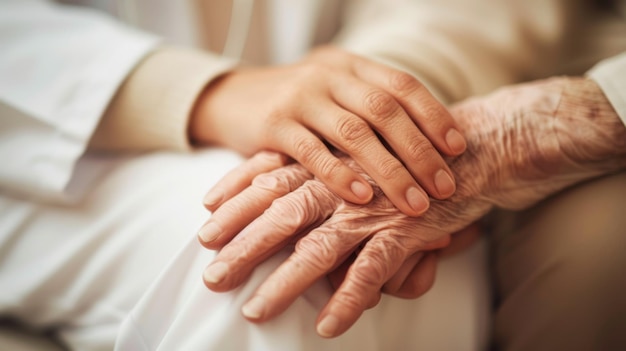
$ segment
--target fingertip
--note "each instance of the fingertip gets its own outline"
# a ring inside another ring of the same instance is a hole
[[[229,270],[229,268],[227,264],[223,262],[215,262],[210,265],[204,270],[203,275],[203,280],[206,286],[211,290],[215,290],[216,286],[223,282],[227,275]]]
[[[329,315],[324,316],[316,326],[316,330],[319,335],[324,338],[331,338],[336,336],[339,330],[340,322],[338,318],[331,314],[327,314]]]
[[[404,213],[412,216],[418,216],[424,213],[428,210],[430,203],[427,195],[422,191],[415,186],[411,186],[406,192],[405,196],[406,200],[412,211],[412,213]]]
[[[447,145],[449,149],[452,153],[452,155],[458,155],[464,152],[467,148],[467,144],[464,136],[455,128],[450,128],[446,134],[445,139]]]
[[[203,204],[205,208],[212,212],[216,210],[219,206],[224,198],[224,192],[218,189],[212,189],[204,196],[203,200]]]
[[[209,248],[213,248],[215,243],[221,234],[222,232],[221,228],[213,221],[209,221],[204,225],[200,228],[197,235],[200,242],[203,246]]]
[[[436,172],[434,179],[434,184],[437,191],[440,199],[444,199],[449,197],[453,195],[456,189],[456,184],[454,179],[445,169],[441,169]]]
[[[356,180],[351,183],[350,188],[354,196],[358,199],[360,204],[366,204],[372,199],[373,195],[373,190],[371,186],[367,182],[363,181]]]
[[[256,322],[261,321],[265,314],[266,306],[267,306],[266,302],[264,298],[260,296],[255,296],[242,306],[242,313],[245,318],[251,321]]]

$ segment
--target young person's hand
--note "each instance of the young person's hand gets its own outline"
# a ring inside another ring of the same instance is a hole
[[[448,111],[411,75],[345,52],[335,48],[323,48],[313,52],[298,64],[265,68],[241,68],[228,73],[210,85],[199,99],[189,129],[192,139],[200,143],[224,145],[249,156],[264,149],[282,152],[300,163],[343,199],[360,204],[366,203],[372,199],[372,188],[361,176],[338,159],[331,151],[333,147],[351,156],[375,181],[394,204],[405,214],[416,216],[425,212],[429,205],[429,195],[437,199],[447,198],[455,192],[454,177],[440,153],[449,156],[457,156],[465,150],[465,140]],[[219,201],[221,195],[216,191],[214,201]]]

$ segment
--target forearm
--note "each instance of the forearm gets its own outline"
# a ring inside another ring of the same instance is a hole
[[[565,85],[561,102],[557,110],[556,117],[560,127],[557,131],[557,136],[564,153],[564,157],[568,158],[591,172],[601,175],[621,170],[626,166],[626,127],[614,108],[598,85],[593,80],[580,78],[574,80],[573,84]]]
[[[600,89],[593,81],[582,78],[567,78],[563,77],[502,89],[486,97],[469,100],[452,108],[453,114],[465,129],[468,145],[467,151],[451,163],[450,167],[457,177],[457,193],[446,202],[433,203],[433,207],[440,206],[445,214],[435,221],[447,221],[471,209],[485,212],[493,206],[514,209],[526,208],[547,197],[567,187],[592,178],[619,171],[626,167],[626,128]],[[481,206],[469,206],[470,202]]]

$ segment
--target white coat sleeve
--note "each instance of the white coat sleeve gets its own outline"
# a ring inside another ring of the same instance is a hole
[[[7,191],[47,198],[62,198],[76,163],[83,153],[98,122],[117,89],[134,66],[158,44],[157,38],[125,26],[108,17],[84,8],[57,5],[43,1],[23,0],[0,0],[0,188],[3,193]]]
[[[593,68],[587,75],[591,78],[600,86],[626,127],[626,52],[600,62]]]

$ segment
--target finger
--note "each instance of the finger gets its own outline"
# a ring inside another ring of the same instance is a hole
[[[202,245],[210,249],[216,249],[221,247],[267,209],[274,200],[300,187],[307,179],[311,179],[313,175],[301,167],[295,164],[279,168],[270,172],[256,176],[249,187],[220,206],[198,232],[198,237]],[[259,157],[259,164],[266,166],[271,165],[270,161],[263,163],[264,159]],[[247,169],[255,169],[251,167]]]
[[[422,132],[393,95],[380,88],[362,82],[355,78],[343,76],[337,76],[332,87],[332,93],[334,97],[343,107],[361,117],[375,128],[402,161],[411,174],[430,195],[439,199],[443,199],[452,195],[456,188],[454,178],[447,164],[428,138]],[[372,156],[370,160],[377,161]],[[378,180],[371,174],[374,179]]]
[[[402,264],[398,270],[383,286],[382,291],[387,294],[398,297],[405,298],[417,297],[421,292],[418,290],[411,290],[412,285],[410,283],[406,283],[415,273],[417,266],[422,264],[422,258],[427,254],[425,251],[439,250],[443,248],[447,248],[450,244],[450,235],[445,235],[439,239],[429,242],[423,244],[422,251],[418,251],[407,258]],[[441,251],[436,252],[440,253]]]
[[[354,73],[361,79],[383,89],[395,97],[402,106],[417,124],[422,131],[440,151],[447,155],[453,156],[461,154],[466,148],[466,142],[457,124],[445,107],[429,92],[427,88],[411,75],[384,65],[362,58],[356,58],[354,66]]]
[[[319,183],[307,182],[305,185],[283,197],[276,199],[266,211],[238,234],[236,238],[223,248],[205,271],[203,277],[208,288],[215,291],[227,291],[239,286],[250,274],[256,266],[289,243],[294,241],[295,236],[300,233],[306,233],[306,229],[318,226],[327,219],[337,206],[340,199]]]
[[[363,311],[371,307],[372,301],[376,300],[384,283],[395,274],[405,260],[410,254],[403,242],[387,231],[381,231],[375,235],[366,244],[349,270],[343,283],[335,293],[320,314],[318,319],[317,330],[318,334],[323,337],[334,337],[343,333],[359,318]]]
[[[424,255],[424,252],[416,252],[407,259],[403,263],[396,273],[383,285],[382,292],[395,296],[411,273],[415,268],[421,260]]]
[[[361,167],[379,186],[396,207],[409,216],[417,216],[428,210],[429,200],[426,193],[400,161],[393,156],[385,147],[364,120],[337,106],[329,103],[320,103],[317,107],[316,116],[334,116],[330,122],[322,118],[312,118],[307,121],[313,129],[317,130],[334,145],[351,156]]]
[[[356,251],[348,255],[346,259],[340,260],[341,264],[333,270],[326,276],[333,290],[337,290],[341,286],[350,267],[355,260],[357,256]]]
[[[249,301],[244,305],[242,312],[247,319],[256,322],[262,322],[270,319],[280,314],[298,297],[316,281],[337,268],[362,240],[368,234],[360,230],[355,231],[345,230],[326,224],[313,230],[298,241],[293,254],[270,275],[257,289]]]
[[[282,134],[275,137],[276,141],[279,147],[309,170],[327,186],[332,191],[344,199],[348,201],[360,204],[364,204],[370,201],[373,195],[373,191],[369,183],[358,174],[333,155],[320,139],[300,124],[294,123],[290,123],[281,130]]]
[[[255,176],[278,168],[287,164],[289,161],[287,157],[281,154],[267,151],[263,151],[256,154],[251,158],[239,166],[229,172],[210,189],[203,199],[203,203],[206,208],[211,211],[215,211],[221,204],[240,192],[245,188],[250,185]]]
[[[479,239],[483,232],[483,229],[479,222],[474,222],[467,227],[457,232],[450,235],[451,239],[451,243],[446,247],[442,249],[439,253],[440,257],[445,257],[454,255],[466,249],[474,244]]]
[[[413,268],[402,282],[393,292],[387,291],[387,285],[384,286],[382,291],[384,292],[400,298],[411,299],[418,298],[431,289],[435,281],[436,274],[437,254],[433,253],[427,253],[417,262]]]

